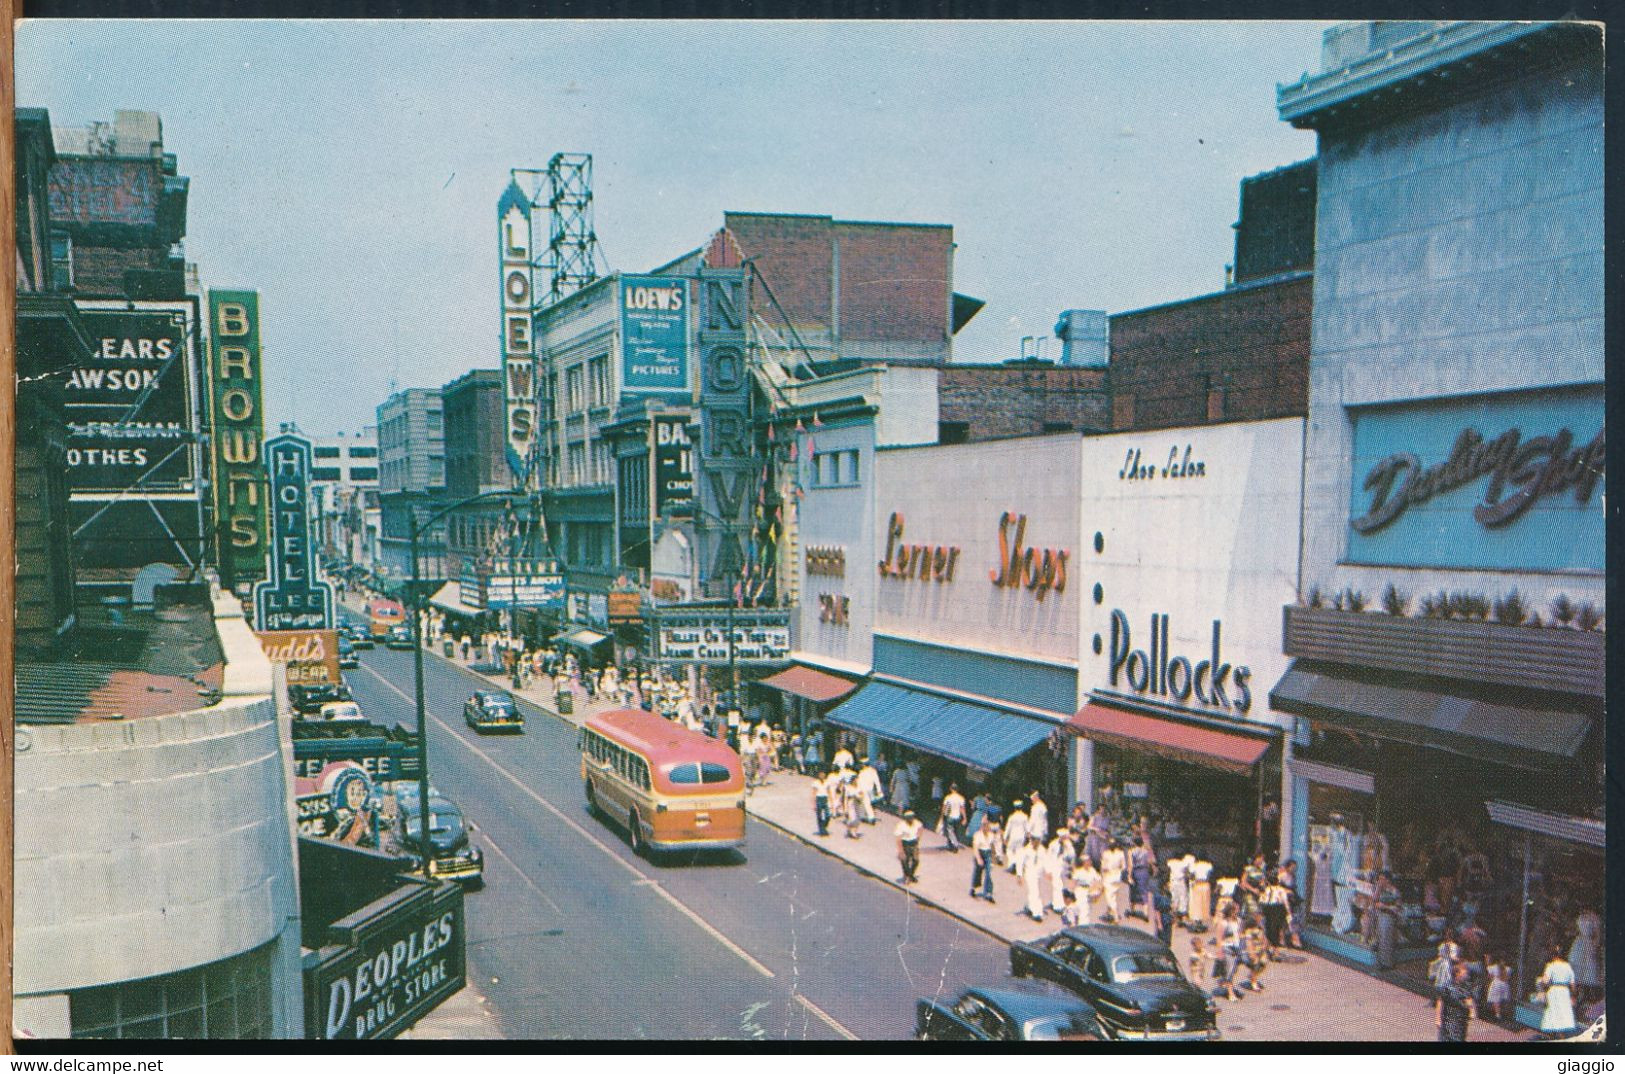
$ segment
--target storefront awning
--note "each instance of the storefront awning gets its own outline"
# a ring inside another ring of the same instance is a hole
[[[1180,762],[1200,765],[1246,776],[1270,748],[1269,740],[1091,702],[1070,720],[1070,727],[1084,737],[1116,746],[1150,753]]]
[[[864,732],[990,772],[1044,741],[1058,725],[1012,712],[882,683],[869,683],[825,717],[830,723]]]
[[[1563,815],[1508,801],[1496,800],[1485,804],[1492,821],[1501,824],[1599,849],[1606,847],[1606,831],[1604,821],[1592,818]]]
[[[429,599],[430,604],[452,614],[468,617],[478,617],[482,610],[463,603],[460,581],[447,581]]]
[[[1270,694],[1271,704],[1279,710],[1375,736],[1435,748],[1482,761],[1532,770],[1550,769],[1574,757],[1586,739],[1592,722],[1584,713],[1555,711],[1426,690],[1412,685],[1397,685],[1338,666],[1298,659]]]
[[[552,638],[554,643],[573,647],[584,650],[590,650],[608,640],[606,635],[590,629],[582,628],[563,633]]]
[[[854,690],[858,684],[841,677],[798,665],[761,680],[758,685],[769,687],[817,703],[824,703],[842,698]]]

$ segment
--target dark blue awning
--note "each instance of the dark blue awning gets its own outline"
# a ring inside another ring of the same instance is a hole
[[[831,723],[878,736],[990,772],[1042,742],[1061,725],[1001,709],[943,697],[886,683],[870,683],[824,717]]]

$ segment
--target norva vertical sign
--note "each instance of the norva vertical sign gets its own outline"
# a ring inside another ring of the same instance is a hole
[[[293,434],[284,434],[266,442],[265,451],[272,505],[271,564],[270,577],[254,588],[257,631],[307,630],[332,630],[334,625],[332,589],[326,582],[315,579],[309,520],[309,480],[312,454],[311,441]]]
[[[261,456],[263,429],[258,298],[256,291],[209,291],[209,368],[211,440],[214,471],[213,497],[218,561],[230,587],[257,581],[266,576],[266,473]]]

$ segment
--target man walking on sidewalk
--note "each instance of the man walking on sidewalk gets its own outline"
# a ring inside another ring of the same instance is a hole
[[[965,821],[966,801],[955,783],[951,783],[947,794],[943,797],[940,809],[941,827],[949,852],[956,853],[965,839],[963,826]]]
[[[906,810],[895,829],[895,833],[898,840],[898,850],[903,874],[901,883],[908,884],[916,882],[919,862],[919,841],[923,826],[913,810]]]
[[[879,774],[867,756],[860,760],[860,768],[856,780],[857,790],[860,796],[859,802],[864,822],[873,826],[878,822],[874,811],[874,801],[881,795],[881,786]]]
[[[980,897],[994,903],[993,888],[994,850],[1001,836],[993,823],[984,823],[976,829],[971,842],[974,863],[970,886],[971,898]],[[976,891],[979,883],[982,888],[981,892]]]
[[[833,773],[827,771],[821,777],[815,774],[813,785],[815,816],[818,836],[829,836],[828,825],[830,818],[830,783]]]

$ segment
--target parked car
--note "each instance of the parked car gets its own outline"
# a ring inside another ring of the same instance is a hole
[[[355,645],[347,637],[341,636],[338,645],[338,664],[341,669],[354,669],[359,667],[359,659],[356,653]]]
[[[1217,1006],[1207,994],[1187,981],[1170,949],[1153,936],[1128,927],[1097,925],[1069,929],[1033,942],[1015,942],[1010,947],[1011,973],[1018,977],[1032,977],[1050,981],[1086,1000],[1095,1010],[1103,1026],[1113,1038],[1144,1039],[1216,1040],[1219,1034],[1216,1024]]]
[[[392,650],[405,650],[410,651],[414,646],[412,631],[409,626],[396,626],[390,629],[385,639],[385,648]]]
[[[1065,990],[1029,984],[968,989],[956,999],[924,998],[917,1001],[915,1039],[925,1041],[1054,1041],[1109,1039],[1091,1006]]]
[[[463,712],[465,720],[469,727],[477,731],[494,730],[509,730],[522,733],[524,727],[523,716],[511,694],[501,691],[479,690],[465,701]]]
[[[344,630],[344,636],[348,637],[353,647],[358,651],[375,649],[375,642],[367,625],[363,623],[349,623]]]
[[[483,886],[483,853],[472,842],[463,816],[455,804],[431,787],[429,839],[431,846],[429,876],[451,879],[472,887]],[[394,786],[401,828],[401,844],[408,853],[421,860],[421,800],[416,783],[398,781]]]
[[[365,718],[357,704],[352,701],[334,701],[323,704],[314,718],[322,722],[365,722]]]
[[[336,701],[351,701],[352,696],[347,686],[342,683],[291,684],[288,689],[291,704],[296,712],[302,715],[312,715],[318,712],[324,704]]]

